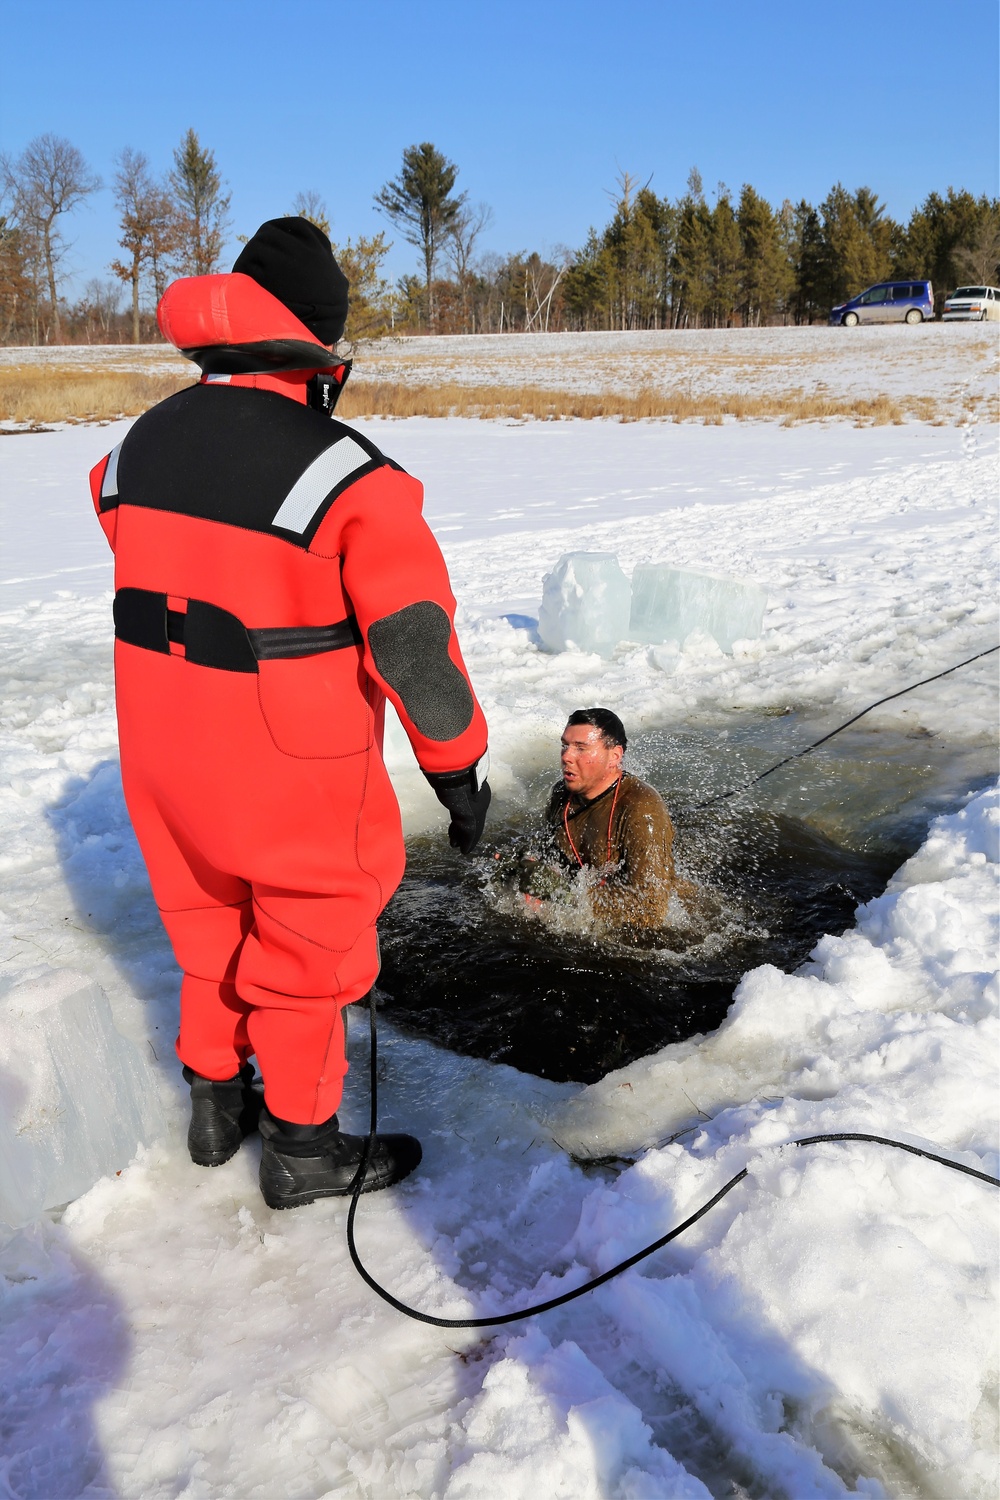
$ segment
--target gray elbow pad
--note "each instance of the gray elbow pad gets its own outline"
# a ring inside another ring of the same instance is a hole
[[[376,621],[368,628],[368,641],[376,669],[385,682],[398,696],[407,714],[420,734],[433,741],[448,741],[461,735],[471,724],[474,712],[474,699],[464,676],[447,654],[452,629],[447,613],[440,605],[431,601],[420,601]]]

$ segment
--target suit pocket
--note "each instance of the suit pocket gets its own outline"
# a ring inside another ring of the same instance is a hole
[[[259,662],[258,691],[261,711],[274,744],[285,754],[299,758],[338,758],[363,752],[373,745],[374,717],[369,701],[372,685],[362,667],[358,650],[351,648],[303,658]]]

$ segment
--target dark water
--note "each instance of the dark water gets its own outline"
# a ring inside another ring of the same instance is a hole
[[[649,732],[630,749],[630,768],[661,790],[675,822],[678,869],[711,892],[711,920],[665,933],[659,947],[640,949],[593,936],[580,921],[556,912],[557,926],[524,915],[517,898],[497,882],[493,852],[529,844],[554,776],[550,768],[527,778],[522,795],[496,810],[481,852],[471,863],[426,838],[408,844],[408,872],[380,925],[383,967],[379,982],[385,1013],[399,1026],[462,1053],[489,1058],[550,1079],[587,1082],[669,1043],[716,1027],[725,1016],[735,985],[748,969],[767,962],[789,971],[804,961],[820,935],[851,927],[856,906],[881,892],[890,874],[922,843],[930,816],[956,804],[963,792],[995,775],[995,751],[983,745],[958,751],[917,735],[854,732],[761,783],[755,793],[696,812],[695,803],[747,779],[808,738],[793,725],[757,720],[722,733],[709,728]]]

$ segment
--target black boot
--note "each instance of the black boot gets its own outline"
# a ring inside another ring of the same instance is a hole
[[[254,1068],[248,1062],[232,1079],[217,1081],[204,1078],[185,1065],[182,1073],[191,1090],[192,1112],[188,1136],[188,1147],[191,1158],[198,1165],[212,1167],[223,1164],[236,1153],[244,1137],[256,1131],[263,1104],[263,1094],[259,1085],[254,1087]]]
[[[341,1133],[336,1115],[323,1124],[312,1126],[296,1125],[277,1119],[265,1109],[260,1119],[262,1146],[260,1185],[265,1202],[274,1209],[303,1205],[322,1197],[350,1195],[367,1145],[367,1137]],[[362,1191],[369,1192],[388,1187],[406,1177],[419,1164],[423,1152],[416,1138],[403,1134],[377,1135],[365,1172]]]

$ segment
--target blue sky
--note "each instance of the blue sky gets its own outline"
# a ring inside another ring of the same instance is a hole
[[[878,5],[797,0],[703,0],[700,6],[664,0],[548,1],[366,0],[355,6],[316,0],[0,0],[0,148],[14,155],[38,133],[50,131],[70,138],[107,182],[116,150],[132,144],[164,172],[183,131],[193,125],[232,189],[233,235],[288,210],[297,190],[315,188],[328,202],[335,239],[388,228],[373,208],[372,194],[397,171],[404,146],[429,139],[460,166],[459,187],[495,211],[483,248],[499,251],[581,245],[591,224],[604,223],[617,173],[624,168],[667,197],[681,193],[691,165],[699,166],[710,199],[720,179],[736,193],[747,180],[768,198],[820,201],[834,182],[874,187],[893,215],[904,218],[930,190],[963,185],[977,193],[998,191],[998,16],[995,0]],[[107,189],[74,215],[68,227],[76,282],[103,274],[116,249],[115,209]],[[393,275],[417,269],[416,252],[397,239],[389,264]]]

